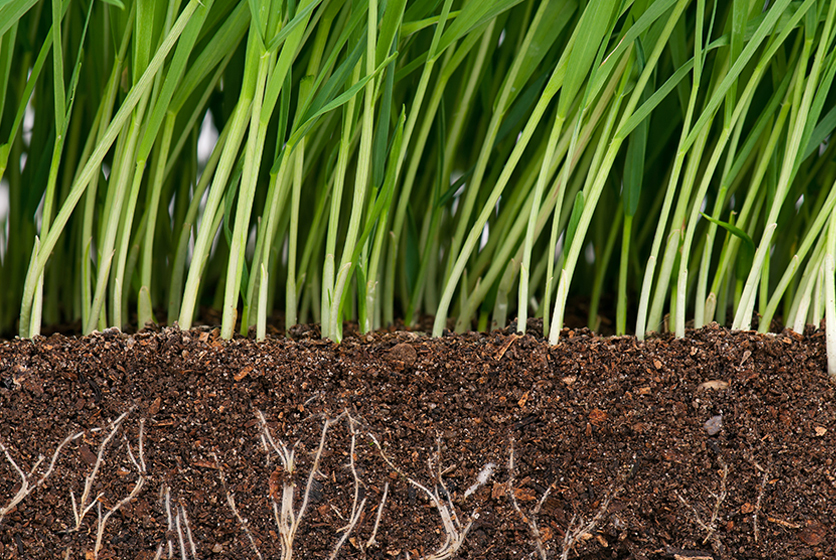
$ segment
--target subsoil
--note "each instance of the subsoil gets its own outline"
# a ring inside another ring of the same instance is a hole
[[[806,334],[735,332],[714,325],[690,332],[681,340],[665,334],[639,342],[633,337],[600,337],[584,329],[564,329],[556,347],[541,338],[542,327],[533,321],[524,337],[507,330],[430,338],[421,332],[394,330],[364,335],[349,331],[340,345],[320,339],[315,325],[272,334],[263,342],[240,337],[224,342],[217,328],[151,328],[128,336],[114,329],[84,337],[53,336],[0,342],[0,558],[133,559],[290,558],[321,559],[485,558],[692,559],[836,558],[836,387],[827,375],[824,333],[810,328]]]

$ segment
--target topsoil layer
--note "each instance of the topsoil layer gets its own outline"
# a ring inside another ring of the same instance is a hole
[[[318,339],[316,329],[306,328],[259,343],[251,339],[220,340],[217,328],[144,330],[130,337],[114,330],[82,338],[53,337],[0,343],[0,558],[134,559],[357,558],[586,558],[655,559],[836,558],[836,394],[827,374],[823,332],[761,335],[712,327],[690,332],[684,340],[662,335],[639,344],[633,337],[600,338],[584,330],[565,330],[554,348],[534,333],[519,337],[512,330],[431,338],[406,331],[347,336],[340,346]]]

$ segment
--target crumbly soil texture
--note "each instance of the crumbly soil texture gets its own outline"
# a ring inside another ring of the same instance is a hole
[[[317,327],[298,327],[258,343],[253,337],[222,341],[217,328],[154,328],[127,335],[113,329],[81,338],[59,335],[0,343],[0,558],[53,559],[444,559],[696,559],[836,558],[836,391],[827,374],[824,332],[756,334],[709,326],[676,339],[666,334],[640,342],[632,337],[600,337],[584,329],[564,330],[557,345],[551,347],[533,322],[524,337],[507,330],[430,338],[423,333],[394,330],[364,335],[348,332],[340,345],[320,339]]]

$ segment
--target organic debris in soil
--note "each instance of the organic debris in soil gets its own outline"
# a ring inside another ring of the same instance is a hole
[[[0,558],[132,559],[183,558],[377,558],[610,558],[653,559],[836,558],[836,465],[836,396],[827,371],[823,333],[762,335],[711,327],[689,332],[687,338],[600,338],[585,330],[564,330],[557,346],[549,346],[535,324],[524,337],[509,330],[429,338],[420,333],[401,331],[349,336],[339,345],[317,339],[315,328],[296,328],[285,338],[220,340],[218,329],[155,329],[127,336],[114,329],[82,338],[58,336],[0,343]]]

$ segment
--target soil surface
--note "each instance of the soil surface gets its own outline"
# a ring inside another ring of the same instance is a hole
[[[713,326],[690,332],[684,340],[662,335],[639,343],[633,337],[601,338],[584,329],[564,330],[558,345],[550,347],[534,322],[525,337],[508,330],[431,338],[419,332],[391,331],[362,336],[350,332],[339,346],[319,339],[317,327],[299,327],[261,343],[249,338],[221,341],[218,329],[148,329],[129,336],[114,329],[82,338],[59,335],[0,343],[0,558],[133,559],[291,558],[462,559],[548,558],[673,559],[836,558],[836,389],[827,374],[823,331],[761,335]]]

